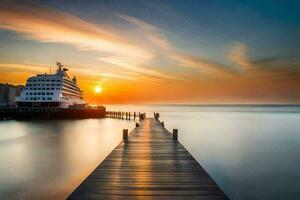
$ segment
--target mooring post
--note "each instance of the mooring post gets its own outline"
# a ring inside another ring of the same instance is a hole
[[[128,129],[123,129],[123,139],[125,142],[128,141]]]
[[[173,139],[174,141],[178,141],[178,129],[173,129]]]
[[[136,128],[139,127],[139,123],[136,123]]]
[[[164,128],[164,122],[161,122],[161,123]]]

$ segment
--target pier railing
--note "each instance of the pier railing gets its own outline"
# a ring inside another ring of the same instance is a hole
[[[133,119],[134,121],[137,118],[139,118],[139,120],[143,119],[147,116],[145,115],[147,114],[139,112],[135,112],[131,113],[132,112],[115,111],[106,111],[106,113],[105,117],[108,118],[122,119],[129,120]]]

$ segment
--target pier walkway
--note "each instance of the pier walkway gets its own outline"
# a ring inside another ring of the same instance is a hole
[[[178,141],[174,141],[171,133],[158,121],[153,118],[146,118],[142,123],[129,134],[128,141],[122,141],[106,158],[80,185],[67,199],[173,199],[201,199],[205,200],[218,199],[227,199],[226,196],[207,173],[182,145]]]

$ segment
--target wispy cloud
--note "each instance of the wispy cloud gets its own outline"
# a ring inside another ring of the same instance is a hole
[[[49,69],[49,67],[44,65],[29,63],[0,63],[0,68],[2,72],[24,72],[24,71],[33,73],[40,72],[45,72],[45,70]]]
[[[26,38],[42,42],[52,42],[69,44],[76,47],[81,50],[91,50],[99,52],[99,61],[130,70],[146,75],[169,79],[178,79],[177,77],[143,66],[150,63],[154,56],[151,49],[134,42],[134,41],[121,36],[111,27],[92,24],[76,16],[57,10],[47,7],[35,4],[28,4],[12,1],[1,1],[0,6],[0,28],[17,32],[23,34]],[[140,24],[145,29],[153,29],[156,28],[149,26],[141,21],[127,16],[122,16],[133,23]],[[157,37],[155,35],[153,39],[154,41]],[[116,73],[114,77],[119,76]]]
[[[122,14],[116,14],[117,16],[126,21],[136,26],[142,30],[144,35],[149,41],[151,43],[155,46],[163,50],[165,50],[172,51],[174,47],[172,45],[166,36],[161,32],[160,28],[157,27],[151,24],[137,18]]]
[[[171,41],[165,36],[160,28],[151,24],[136,18],[127,15],[117,14],[121,18],[143,30],[143,34],[150,43],[160,50],[160,51],[167,59],[171,59],[176,62],[179,66],[183,67],[188,68],[198,69],[201,73],[215,76],[218,75],[226,75],[230,73],[230,67],[223,64],[218,63],[205,59],[201,58],[201,57],[185,53],[183,53],[171,43]]]
[[[245,44],[241,42],[234,42],[232,45],[228,55],[229,59],[233,62],[238,65],[242,68],[242,70],[246,71],[252,69],[253,65],[249,60],[247,57],[248,46]]]
[[[275,56],[271,57],[267,57],[259,59],[254,60],[253,59],[252,64],[258,67],[262,70],[271,71],[271,70],[276,71],[284,70],[289,71],[300,71],[300,58],[298,57],[294,57],[278,56]]]
[[[130,57],[135,56],[142,60],[147,60],[151,58],[151,52],[131,43],[125,38],[121,37],[107,27],[92,24],[76,16],[57,10],[47,7],[34,4],[24,4],[19,2],[3,0],[0,4],[0,28],[18,32],[23,34],[26,38],[44,42],[55,42],[64,43],[76,46],[78,48],[86,50],[94,50],[102,52],[107,52]]]
[[[233,42],[233,43],[229,52],[228,57],[232,62],[239,66],[242,71],[246,73],[259,73],[265,72],[272,73],[283,72],[283,71],[288,73],[294,71],[299,71],[300,69],[300,61],[299,57],[295,57],[275,56],[263,57],[254,59],[250,59],[248,55],[249,53],[249,48],[245,43],[239,42]]]
[[[148,42],[147,46],[138,43],[131,38],[120,36],[114,28],[105,26],[98,24],[96,25],[76,16],[51,8],[35,4],[21,3],[18,1],[7,1],[5,0],[0,2],[0,28],[17,32],[23,34],[23,36],[29,39],[42,42],[57,43],[62,43],[71,45],[81,50],[89,50],[99,52],[98,60],[102,62],[146,75],[166,79],[181,80],[176,74],[166,73],[146,66],[151,66],[156,57],[161,56],[166,60],[171,60],[176,62],[178,66],[199,70],[202,74],[217,75],[224,75],[230,73],[227,66],[204,59],[198,56],[183,53],[173,45],[160,28],[144,21],[127,15],[115,14],[120,18],[137,27],[142,32],[141,37],[145,37]]]

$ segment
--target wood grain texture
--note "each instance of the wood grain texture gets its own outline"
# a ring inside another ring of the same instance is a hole
[[[130,134],[127,142],[121,142],[106,158],[80,185],[67,199],[165,199],[197,199],[210,200],[228,199],[222,191],[213,180],[200,165],[178,141],[173,141],[172,134],[163,127],[159,121],[151,118],[147,118],[141,123],[140,127],[134,129]]]

